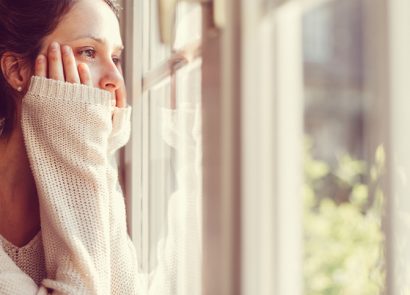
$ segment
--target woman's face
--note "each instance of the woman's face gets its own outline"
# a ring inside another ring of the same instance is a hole
[[[54,32],[47,36],[45,39],[40,53],[47,55],[47,49],[54,40],[62,45],[68,45],[73,49],[73,53],[77,63],[85,63],[89,66],[94,87],[100,88],[112,92],[118,89],[123,82],[121,63],[121,55],[123,47],[118,20],[109,6],[102,0],[98,1],[94,0],[79,0],[64,17],[60,22]]]

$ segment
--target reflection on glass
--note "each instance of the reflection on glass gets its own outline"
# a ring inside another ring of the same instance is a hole
[[[201,110],[201,60],[198,59],[180,69],[171,77],[153,88],[149,93],[147,104],[149,111],[149,189],[147,198],[148,208],[148,227],[149,267],[147,273],[151,274],[151,279],[148,294],[175,295],[201,295],[202,239],[202,172],[201,161],[202,157]]]
[[[178,3],[175,15],[175,41],[172,47],[161,43],[158,26],[159,20],[158,1],[143,1],[144,16],[143,21],[143,60],[144,91],[142,98],[142,124],[141,171],[142,195],[139,214],[141,219],[140,230],[140,258],[144,275],[149,275],[148,294],[175,295],[197,295],[201,294],[202,200],[202,179],[201,112],[200,108],[201,96],[201,60],[197,56],[197,47],[200,42],[202,29],[202,12],[201,5],[197,3]]]
[[[149,212],[149,236],[148,236],[150,248],[149,257],[149,270],[152,271],[157,264],[157,246],[160,239],[165,235],[168,200],[169,196],[175,191],[175,178],[174,176],[175,154],[171,147],[163,140],[162,129],[166,122],[161,110],[170,108],[171,102],[171,98],[170,79],[167,79],[152,89],[149,93],[149,100],[147,101],[149,106],[149,163],[149,196],[148,200]]]
[[[176,5],[175,17],[174,40],[172,48],[170,46],[162,44],[160,40],[159,17],[158,1],[151,1],[146,5],[149,5],[149,16],[146,17],[149,21],[150,37],[144,41],[149,43],[149,64],[144,66],[144,72],[147,72],[160,66],[170,58],[172,53],[185,47],[190,46],[194,43],[199,42],[202,36],[202,7],[196,3],[189,3],[181,2]]]
[[[201,6],[196,3],[188,3],[182,2],[178,4],[176,12],[176,30],[175,39],[173,47],[174,50],[180,49],[186,46],[188,46],[192,43],[200,40],[202,36],[202,10]]]
[[[149,12],[149,24],[148,22],[150,32],[148,40],[146,40],[149,44],[149,63],[148,67],[143,70],[149,71],[154,69],[159,66],[167,60],[171,55],[171,50],[169,46],[165,45],[160,41],[159,20],[159,14],[158,1],[147,1],[147,6],[148,4],[150,9]]]
[[[372,111],[368,106],[372,103],[366,95],[364,56],[364,26],[361,0],[346,0],[344,1],[329,1],[307,12],[303,18],[303,41],[305,110],[304,114],[305,134],[304,228],[305,232],[305,257],[304,264],[305,294],[367,294],[372,295],[382,293],[385,279],[383,246],[384,236],[382,230],[383,194],[381,183],[384,169],[385,155],[382,143],[369,143],[370,132],[376,132],[367,123]]]

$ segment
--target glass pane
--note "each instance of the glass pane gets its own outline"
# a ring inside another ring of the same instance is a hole
[[[177,161],[175,173],[177,178],[176,190],[170,201],[170,216],[175,222],[172,230],[174,234],[176,250],[174,254],[176,273],[176,290],[175,295],[201,295],[202,267],[202,161],[201,96],[201,61],[198,60],[176,72],[176,108],[171,111],[172,123],[167,126],[170,143],[175,150]]]
[[[383,142],[380,136],[377,122],[379,102],[372,97],[368,82],[366,56],[364,5],[361,0],[344,0],[342,1],[329,1],[306,12],[303,17],[303,54],[305,107],[304,112],[305,144],[304,225],[305,235],[305,249],[304,272],[306,294],[379,294],[383,292],[385,283],[384,235],[382,229],[383,203],[384,194],[382,184],[385,156]]]
[[[166,124],[166,119],[163,115],[164,110],[169,109],[171,104],[171,96],[170,79],[167,79],[150,91],[148,96],[149,116],[149,189],[148,197],[149,211],[149,234],[147,238],[149,239],[149,272],[153,270],[157,264],[157,246],[161,237],[166,236],[166,221],[168,201],[169,197],[175,190],[175,175],[174,171],[175,159],[175,154],[172,148],[164,141],[163,134],[163,129]]]
[[[171,48],[160,43],[158,25],[158,1],[145,1],[145,11],[149,11],[149,22],[144,24],[143,36],[145,54],[149,61],[144,67],[144,76],[149,76],[155,85],[149,85],[143,96],[143,128],[142,177],[143,189],[142,212],[136,212],[142,216],[141,253],[145,272],[150,278],[148,294],[157,295],[199,295],[201,291],[202,203],[201,199],[202,189],[202,173],[201,160],[202,156],[201,137],[201,59],[192,61],[178,70],[171,69],[167,72],[169,65],[172,65]],[[202,29],[201,4],[179,3],[176,12],[176,38],[172,50],[178,50],[199,41]],[[167,73],[169,76],[160,81]],[[190,57],[192,52],[186,52]]]
[[[202,7],[197,3],[191,3],[181,2],[177,4],[175,15],[175,35],[174,44],[172,48],[174,51],[185,47],[192,44],[197,41],[200,40],[202,32]],[[160,39],[159,24],[159,19],[158,0],[154,1],[148,1],[144,2],[146,5],[144,9],[149,13],[149,25],[143,29],[149,31],[149,38],[144,38],[144,42],[149,42],[149,64],[144,63],[144,73],[154,69],[161,65],[169,59],[172,51],[170,47],[161,43]]]
[[[158,1],[156,0],[154,1],[150,0],[145,2],[149,4],[150,10],[150,17],[149,26],[144,33],[148,33],[149,37],[149,68],[145,70],[148,71],[154,69],[163,63],[169,58],[171,54],[171,50],[169,46],[163,45],[160,40],[159,21],[159,14]]]
[[[201,62],[198,60],[177,71],[176,75],[167,79],[152,89],[149,93],[147,105],[149,109],[149,161],[148,222],[148,235],[144,235],[148,241],[149,253],[148,272],[153,274],[150,286],[149,294],[160,294],[179,295],[188,294],[199,295],[201,290],[201,278],[202,216],[201,212],[202,200],[202,189],[201,182],[202,178],[201,161],[202,156],[201,139],[201,111],[200,107],[201,89]]]
[[[190,3],[182,2],[177,6],[176,19],[176,33],[174,45],[174,49],[179,49],[191,44],[196,41],[201,40],[202,30],[202,12],[201,5],[194,3]]]

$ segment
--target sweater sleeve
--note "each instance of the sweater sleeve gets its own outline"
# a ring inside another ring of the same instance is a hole
[[[109,92],[79,84],[74,84],[33,76],[29,90],[22,103],[22,126],[26,146],[39,197],[42,233],[48,279],[43,280],[42,285],[52,290],[54,294],[107,294],[107,290],[111,290],[111,263],[109,209],[110,205],[109,186],[107,179],[107,168],[109,164],[107,153],[112,124],[111,120],[115,102],[114,98]]]
[[[22,124],[25,142],[39,196],[42,232],[48,278],[42,282],[41,292],[47,288],[55,294],[148,294],[148,275],[139,272],[136,251],[127,233],[124,199],[118,180],[118,171],[114,156],[116,151],[129,140],[131,107],[121,109],[114,107],[115,101],[108,92],[78,84],[74,84],[37,77],[33,77],[27,94],[23,100]],[[171,273],[169,264],[159,267],[155,276],[154,290],[164,290],[164,283]],[[173,257],[173,244],[167,243],[166,257]]]
[[[19,268],[16,265],[10,257],[6,253],[2,248],[0,242],[0,288],[1,294],[14,295],[47,295],[47,291],[45,287],[41,287],[39,288],[33,280]]]
[[[118,179],[118,169],[115,157],[116,151],[127,143],[129,139],[131,126],[130,121],[131,107],[125,108],[115,108],[113,114],[113,129],[109,139],[109,145],[108,156],[110,163],[107,173],[110,195],[110,245],[113,255],[111,256],[112,278],[112,294],[123,294],[138,295],[147,294],[147,286],[148,280],[146,275],[140,272],[135,248],[127,232],[125,204],[123,194]]]

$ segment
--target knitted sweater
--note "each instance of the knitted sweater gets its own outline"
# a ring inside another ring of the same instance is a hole
[[[138,266],[136,252],[127,234],[124,200],[118,181],[117,169],[113,154],[128,141],[130,129],[130,108],[115,108],[115,99],[111,93],[96,88],[38,77],[32,77],[28,92],[22,103],[22,125],[25,143],[36,185],[40,204],[41,232],[26,246],[17,248],[0,237],[0,294],[57,294],[141,294],[146,287],[146,281],[138,273]]]

